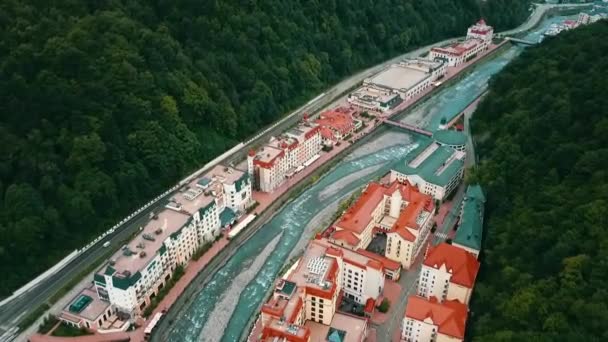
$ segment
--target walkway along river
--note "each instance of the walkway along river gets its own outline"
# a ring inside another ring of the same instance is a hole
[[[212,278],[205,288],[193,298],[191,303],[173,324],[168,337],[168,341],[237,341],[245,330],[251,317],[255,316],[265,294],[285,262],[300,251],[318,228],[323,228],[334,212],[338,202],[368,182],[388,172],[393,164],[401,162],[415,145],[418,138],[397,130],[391,129],[361,145],[316,183],[287,205],[243,245]],[[449,120],[460,112],[486,89],[489,78],[500,70],[521,51],[521,47],[513,46],[495,58],[483,62],[470,73],[418,106],[401,120],[418,125],[434,131],[442,118]],[[564,18],[557,17],[546,20],[528,36],[533,41],[550,24]]]

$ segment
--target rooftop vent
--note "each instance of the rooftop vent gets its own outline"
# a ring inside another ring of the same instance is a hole
[[[146,252],[145,251],[141,251],[139,254],[140,257],[143,258],[146,256]]]
[[[142,242],[140,242],[136,247],[140,249],[141,249],[145,248],[145,244]]]
[[[160,227],[156,229],[155,232],[156,235],[160,235],[162,233],[163,229]]]

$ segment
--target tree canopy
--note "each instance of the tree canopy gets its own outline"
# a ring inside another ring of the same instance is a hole
[[[491,81],[489,95],[484,99],[475,113],[472,126],[481,162],[473,174],[473,181],[481,181],[488,193],[486,216],[486,239],[483,244],[482,267],[473,296],[470,332],[473,341],[608,341],[608,291],[605,285],[608,275],[608,99],[605,92],[608,87],[608,40],[608,22],[602,21],[595,24],[564,33],[546,41],[538,47],[529,48]]]
[[[527,16],[529,0],[298,0],[290,1],[268,0],[171,0],[67,0],[51,1],[29,0],[5,0],[0,2],[0,193],[0,297],[5,295],[114,224],[117,220],[180,179],[184,175],[311,98],[331,84],[356,71],[420,45],[448,37],[462,35],[466,27],[483,15],[499,29],[514,26]]]

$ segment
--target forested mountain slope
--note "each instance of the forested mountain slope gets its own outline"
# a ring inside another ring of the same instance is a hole
[[[488,200],[481,272],[473,295],[470,331],[472,341],[608,341],[608,291],[606,285],[608,278],[608,94],[608,22],[604,21],[562,34],[526,51],[508,66],[491,82],[490,93],[477,110],[472,123],[481,163],[473,178],[481,181],[487,191]]]
[[[464,33],[467,26],[482,16],[499,29],[515,26],[527,17],[529,0],[250,0],[86,0],[4,0],[0,2],[0,200],[0,296],[6,295],[73,249],[83,244],[193,169],[310,98],[344,76],[419,45]]]

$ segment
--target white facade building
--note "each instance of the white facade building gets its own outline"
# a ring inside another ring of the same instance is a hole
[[[473,289],[480,264],[474,255],[460,248],[446,243],[443,243],[430,248],[423,263],[418,283],[418,295],[427,298],[436,297],[439,301],[450,300],[456,300],[468,305]]]
[[[396,93],[400,95],[401,99],[406,101],[420,94],[433,85],[433,82],[445,75],[447,71],[447,64],[442,60],[430,60],[417,58],[415,59],[406,59],[400,63],[391,65],[383,71],[370,78],[364,80],[363,85],[375,89],[383,89],[392,94]]]
[[[394,167],[391,171],[390,182],[397,180],[401,182],[408,181],[419,188],[421,192],[432,196],[438,200],[444,200],[458,185],[461,182],[464,175],[464,164],[465,152],[461,151],[457,151],[447,146],[443,146],[436,142],[430,140],[419,143],[419,146],[406,156],[405,161]]]
[[[108,263],[94,275],[94,282],[99,298],[110,303],[119,312],[131,315],[140,314],[165,285],[177,267],[186,264],[201,245],[212,241],[220,232],[220,214],[224,207],[225,194],[213,193],[199,187],[200,180],[196,180],[187,186],[181,189],[166,206],[166,208],[153,215],[135,238],[113,255]]]
[[[320,128],[317,124],[307,123],[303,123],[296,128],[287,132],[282,136],[277,138],[273,137],[268,143],[257,151],[250,150],[248,157],[248,169],[254,180],[255,188],[263,192],[272,192],[294,174],[301,168],[306,167],[306,163],[314,158],[320,153],[322,146],[322,138],[320,132]]]
[[[449,66],[457,66],[466,62],[473,58],[479,53],[488,49],[492,43],[493,35],[493,28],[487,25],[483,19],[468,29],[466,39],[463,41],[451,44],[441,47],[435,47],[430,50],[430,59],[437,59],[437,58],[445,60]]]
[[[402,341],[411,342],[452,342],[463,341],[465,332],[466,322],[468,315],[468,306],[457,301],[449,301],[439,302],[433,297],[429,299],[417,296],[410,296],[408,299],[405,316],[403,320],[401,337]]]

